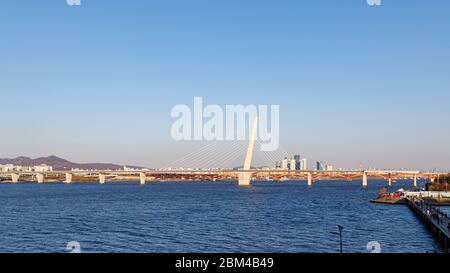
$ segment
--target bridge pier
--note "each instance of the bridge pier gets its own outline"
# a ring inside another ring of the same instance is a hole
[[[144,186],[146,182],[146,174],[142,172],[140,174],[140,185]]]
[[[40,184],[44,183],[44,174],[40,173],[37,173],[36,175],[37,183]]]
[[[243,172],[238,174],[238,185],[241,186],[250,186],[251,184],[251,180],[253,173],[247,172]]]
[[[308,171],[307,176],[308,187],[312,187],[312,174],[309,172]]]
[[[413,187],[416,188],[417,188],[418,184],[417,186],[417,174],[414,174],[413,181]]]
[[[392,178],[389,178],[388,181],[388,185],[389,187],[392,186]]]
[[[258,118],[257,116],[253,122],[252,131],[249,139],[249,143],[247,149],[246,157],[244,162],[243,169],[245,171],[250,170],[253,157],[255,143],[257,136]],[[238,174],[238,185],[241,186],[250,186],[251,184],[251,180],[253,173],[249,172],[242,172]]]
[[[65,174],[66,180],[65,178],[65,183],[72,183],[73,174],[71,173],[67,173]]]
[[[363,188],[367,188],[368,184],[368,177],[366,172],[363,172],[362,180],[362,184]]]
[[[12,173],[11,176],[11,181],[14,183],[18,183],[20,175],[15,173]]]
[[[99,176],[99,182],[101,185],[105,184],[106,180],[106,179],[105,175],[100,173]]]

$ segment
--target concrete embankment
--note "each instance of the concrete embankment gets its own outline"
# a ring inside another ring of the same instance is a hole
[[[418,198],[406,198],[408,206],[427,227],[434,236],[439,243],[448,251],[450,251],[450,220],[449,216],[438,208]]]

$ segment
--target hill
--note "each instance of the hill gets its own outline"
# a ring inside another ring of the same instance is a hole
[[[45,164],[53,167],[54,170],[70,170],[74,168],[85,169],[110,170],[122,169],[124,165],[120,165],[111,163],[75,163],[59,157],[55,156],[41,157],[33,159],[28,157],[21,156],[14,158],[8,158],[0,159],[0,165],[10,164],[22,166],[34,166],[42,164]],[[128,166],[134,168],[141,168],[136,166]]]

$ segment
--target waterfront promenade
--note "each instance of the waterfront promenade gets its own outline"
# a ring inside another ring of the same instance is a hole
[[[408,197],[407,202],[408,206],[429,229],[439,243],[449,252],[450,250],[450,220],[449,216],[438,208],[429,204],[421,199],[416,197]]]

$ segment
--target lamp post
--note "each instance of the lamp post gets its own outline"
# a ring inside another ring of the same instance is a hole
[[[342,233],[344,228],[340,225],[337,225],[338,229],[338,232],[331,232],[332,234],[339,235],[340,247],[340,253],[343,253],[343,238]]]

